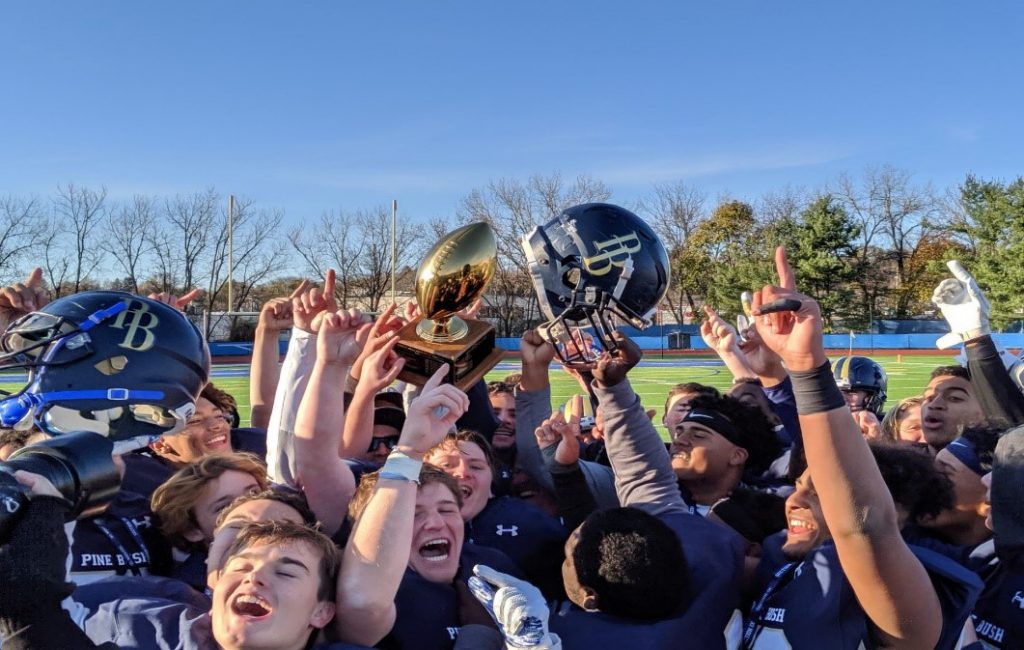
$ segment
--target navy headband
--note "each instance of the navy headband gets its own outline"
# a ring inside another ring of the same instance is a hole
[[[988,473],[983,469],[974,444],[961,436],[949,443],[946,448],[950,453],[975,473],[982,476]]]

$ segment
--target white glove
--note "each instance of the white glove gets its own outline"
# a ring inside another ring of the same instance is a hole
[[[942,349],[952,347],[958,343],[990,334],[988,315],[991,307],[973,278],[956,259],[947,262],[948,267],[955,277],[943,280],[933,292],[932,301],[941,311],[952,331],[938,340],[935,345]]]
[[[485,565],[477,565],[472,569],[475,575],[469,579],[468,584],[473,594],[484,606],[497,624],[509,647],[533,650],[561,650],[560,638],[548,631],[549,610],[540,591],[531,584],[495,570]]]

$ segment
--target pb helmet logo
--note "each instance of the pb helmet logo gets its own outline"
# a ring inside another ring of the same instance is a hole
[[[149,311],[149,305],[139,301],[130,301],[127,309],[119,313],[111,325],[111,327],[125,331],[125,337],[118,345],[123,348],[139,352],[145,351],[153,347],[156,338],[152,330],[159,325],[159,320],[156,315]]]
[[[598,254],[583,258],[584,267],[593,275],[600,276],[607,274],[613,266],[622,267],[632,254],[641,251],[642,245],[636,233],[632,233],[599,242],[593,242]]]

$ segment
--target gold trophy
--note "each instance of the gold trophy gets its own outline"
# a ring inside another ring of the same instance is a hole
[[[422,315],[399,330],[396,352],[407,360],[398,379],[422,386],[440,366],[446,363],[450,366],[446,380],[464,390],[482,378],[503,356],[504,350],[496,347],[494,328],[481,320],[460,318],[456,314],[470,305],[482,294],[493,277],[496,268],[497,250],[494,233],[489,224],[480,222],[468,225],[449,233],[428,252],[420,266],[416,279],[416,298]]]

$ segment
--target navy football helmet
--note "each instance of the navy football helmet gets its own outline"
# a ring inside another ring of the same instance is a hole
[[[182,313],[165,303],[121,292],[89,291],[59,299],[13,322],[0,339],[3,368],[28,368],[29,376],[26,386],[18,393],[0,400],[0,425],[23,429],[34,425],[53,435],[89,430],[114,440],[116,452],[141,446],[163,434],[180,430],[194,412],[196,398],[209,379],[210,351],[198,330]]]
[[[839,388],[844,392],[861,390],[868,394],[864,403],[864,408],[873,412],[881,417],[887,394],[887,375],[880,365],[869,358],[861,356],[843,356],[838,359],[833,368],[834,377]]]
[[[617,319],[639,328],[648,327],[670,283],[670,270],[667,252],[660,240],[648,224],[628,210],[611,204],[589,203],[568,208],[555,218],[523,237],[522,244],[542,311],[548,320],[537,329],[553,345],[562,362],[589,364],[595,361],[602,347],[609,350],[617,348],[612,335]],[[593,339],[584,330],[593,331]]]

